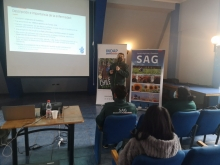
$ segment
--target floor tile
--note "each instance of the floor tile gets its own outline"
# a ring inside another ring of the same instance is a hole
[[[79,157],[74,159],[74,165],[96,165],[95,159],[94,156],[88,156],[86,157]]]
[[[52,160],[59,160],[68,159],[68,153],[67,148],[63,149],[65,148],[63,148],[59,149],[53,150],[52,155]]]
[[[38,151],[33,151],[31,154],[29,161],[31,163],[36,163],[47,162],[52,160],[52,149],[51,151],[47,150],[45,150],[40,152]]]
[[[74,157],[80,157],[93,156],[94,154],[94,149],[93,148],[95,147],[92,146],[90,147],[83,147],[75,149],[74,150]]]

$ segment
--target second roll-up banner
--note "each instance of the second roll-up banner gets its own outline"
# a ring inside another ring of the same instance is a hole
[[[130,96],[129,101],[135,104],[138,110],[145,110],[150,106],[156,104],[161,106],[162,104],[162,94],[163,80],[164,60],[165,50],[132,50],[131,65],[131,78],[130,82],[131,86],[130,91]]]

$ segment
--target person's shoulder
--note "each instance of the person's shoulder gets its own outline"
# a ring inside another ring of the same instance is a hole
[[[127,66],[129,65],[124,62],[120,63],[125,66]]]
[[[108,102],[103,105],[105,106],[110,106],[115,104],[115,102]]]
[[[114,102],[109,102],[105,103],[105,104],[103,108],[114,107],[116,106],[116,103]]]
[[[192,100],[193,101],[189,101],[190,103],[194,104],[196,103]]]
[[[133,144],[137,144],[135,143],[140,142],[134,137],[133,137],[128,141],[131,145]]]
[[[135,104],[131,103],[132,102],[127,102],[127,104],[131,107],[132,107],[136,108]]]

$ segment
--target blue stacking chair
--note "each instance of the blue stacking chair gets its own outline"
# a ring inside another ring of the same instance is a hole
[[[182,137],[192,137],[196,136],[194,135],[197,128],[196,123],[199,117],[200,113],[199,111],[188,111],[186,112],[181,111],[174,113],[172,116],[172,123],[174,127],[175,131],[175,132],[180,139],[180,142],[182,142]]]
[[[102,147],[103,145],[112,144],[116,144],[125,139],[127,139],[131,137],[131,131],[135,128],[136,120],[136,115],[134,114],[124,114],[122,115],[111,115],[106,118],[104,123],[103,130],[104,131],[100,131],[97,126],[96,128],[95,139],[95,144],[94,148],[95,152],[95,158],[98,164],[100,164],[101,160],[101,153]]]
[[[192,149],[184,152],[186,152],[186,154],[185,158],[182,164],[183,165],[220,165],[220,146],[210,146],[206,147],[192,147]]]
[[[146,155],[142,155],[136,156],[132,162],[132,165],[181,165],[185,157],[185,153],[181,150],[179,151],[178,151],[176,155],[174,157],[168,158],[156,158],[150,157]],[[113,161],[112,159],[112,165],[116,165],[115,160],[116,159],[118,159],[118,155],[116,153],[116,158],[115,156]],[[113,155],[113,150],[112,152],[112,157]]]
[[[216,134],[217,136],[215,144],[217,144],[219,139],[220,127],[220,110],[202,110],[201,112],[200,110],[200,115],[196,123],[197,127],[197,129],[196,129],[193,137],[192,138],[190,146],[190,148],[193,144],[195,136],[204,135],[203,141],[204,143],[206,139],[206,135],[211,134]]]

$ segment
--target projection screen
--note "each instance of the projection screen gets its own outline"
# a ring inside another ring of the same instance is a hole
[[[89,0],[15,0],[4,0],[5,35],[6,45],[6,54],[7,76],[20,76],[29,77],[38,76],[42,77],[47,76],[59,77],[66,76],[64,77],[73,76],[89,76]]]

